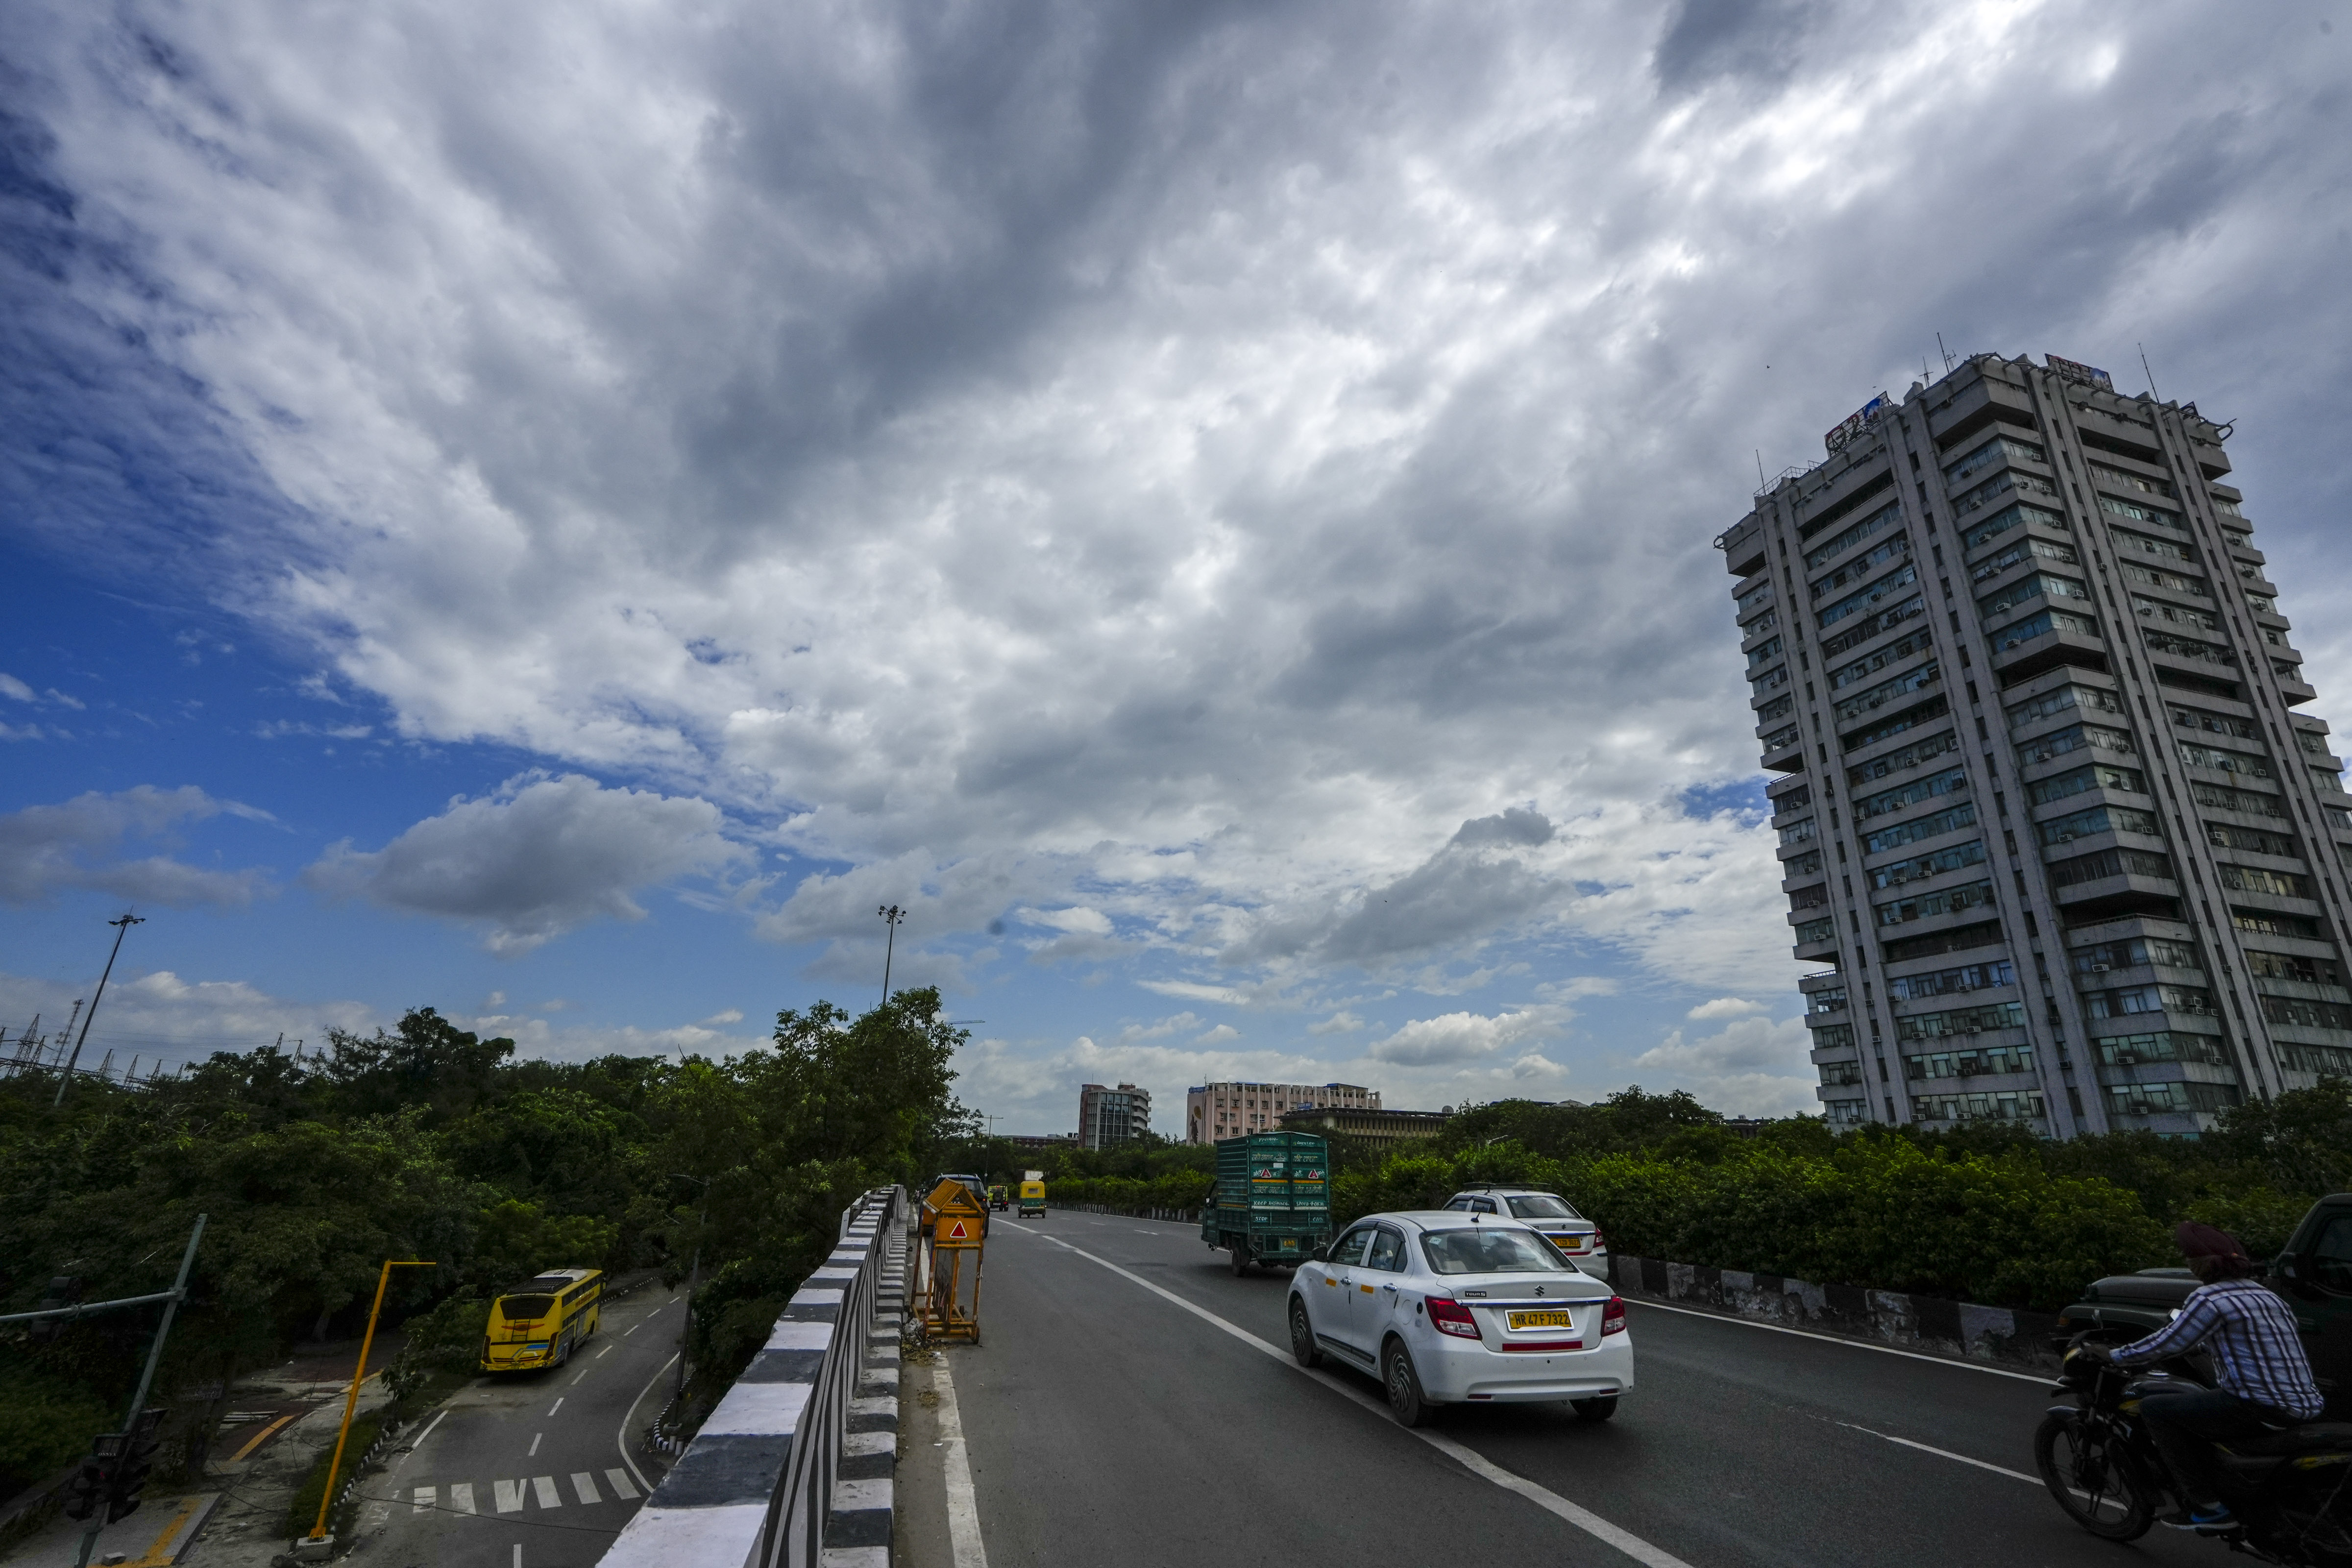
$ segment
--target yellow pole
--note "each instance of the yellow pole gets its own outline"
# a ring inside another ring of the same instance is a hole
[[[366,1363],[392,1267],[401,1266],[435,1267],[436,1263],[416,1260],[387,1260],[383,1265],[360,1354],[347,1399],[346,1407],[321,1500],[319,1517],[308,1539],[320,1540],[326,1536],[326,1523],[334,1498],[334,1484],[355,1410],[357,1397],[365,1376]]]

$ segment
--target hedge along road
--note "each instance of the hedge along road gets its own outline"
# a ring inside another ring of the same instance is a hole
[[[362,1557],[403,1568],[588,1568],[599,1559],[658,1479],[631,1440],[667,1402],[684,1304],[656,1282],[606,1303],[597,1333],[582,1343],[567,1366],[541,1373],[478,1377],[402,1439],[410,1451],[395,1453],[390,1465],[363,1478],[355,1543]]]
[[[1392,1423],[1372,1379],[1343,1371],[1303,1373],[1286,1353],[1286,1271],[1264,1270],[1235,1279],[1192,1226],[1057,1210],[1040,1222],[999,1215],[987,1250],[982,1346],[950,1352],[988,1562],[1111,1562],[1195,1568],[1206,1551],[1271,1562],[1438,1562],[1459,1558],[1715,1568],[1736,1564],[2115,1564],[2117,1551],[2067,1522],[2032,1476],[2031,1435],[2052,1397],[2042,1382],[1630,1301],[1638,1383],[1611,1423],[1583,1423],[1563,1405],[1443,1409],[1426,1439]],[[2216,1549],[2159,1527],[2131,1550],[2145,1563],[2201,1563]]]

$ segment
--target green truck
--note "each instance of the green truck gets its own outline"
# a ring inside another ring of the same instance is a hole
[[[1328,1143],[1318,1135],[1294,1132],[1262,1132],[1216,1141],[1216,1184],[1202,1215],[1202,1237],[1208,1247],[1228,1250],[1237,1277],[1254,1262],[1295,1266],[1331,1237],[1328,1179]]]

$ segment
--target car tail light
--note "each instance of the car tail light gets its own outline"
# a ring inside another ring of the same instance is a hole
[[[1627,1326],[1624,1304],[1620,1297],[1612,1296],[1604,1306],[1601,1317],[1601,1333],[1603,1337],[1624,1331]]]
[[[1473,1312],[1457,1301],[1441,1298],[1431,1298],[1425,1302],[1429,1320],[1443,1332],[1473,1340],[1481,1338]]]

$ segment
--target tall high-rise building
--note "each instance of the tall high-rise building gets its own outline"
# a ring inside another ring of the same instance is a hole
[[[1084,1149],[1100,1150],[1139,1140],[1150,1132],[1150,1097],[1148,1090],[1126,1082],[1114,1088],[1090,1083],[1081,1086],[1078,1142]]]
[[[2301,710],[2314,698],[2231,475],[2221,426],[2185,405],[2117,395],[2105,372],[2053,357],[2042,366],[1988,353],[1895,400],[1882,395],[1829,433],[1827,460],[1759,491],[1752,512],[1718,538],[1731,574],[1795,942],[1822,1098],[1832,1122],[2011,1121],[2053,1136],[2130,1128],[2195,1133],[2240,1100],[2352,1073],[2352,997],[2342,972],[2352,813],[2325,722]]]

